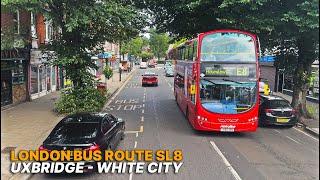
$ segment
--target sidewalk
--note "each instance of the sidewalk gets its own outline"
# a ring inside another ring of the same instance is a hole
[[[9,157],[10,149],[14,149],[16,152],[23,149],[28,150],[36,150],[46,138],[53,128],[64,116],[58,116],[53,110],[54,106],[54,102],[59,98],[59,91],[57,91],[29,102],[23,103],[8,109],[1,111],[1,179],[27,179],[31,174],[14,174],[14,175],[9,172],[10,168],[10,164]],[[122,80],[123,81],[119,82],[119,73],[114,71],[114,77],[108,80],[107,84],[108,88],[108,95],[111,95],[117,91],[125,81],[134,71],[133,69],[130,73],[122,73]]]
[[[300,119],[301,124],[302,123],[304,127],[305,125],[305,130],[312,134],[319,136],[319,105],[320,104],[307,101],[307,108],[312,109],[313,111],[313,119],[304,119],[306,118]],[[292,101],[292,97],[288,95],[283,94],[278,92],[275,92],[272,94],[280,96],[291,102]]]

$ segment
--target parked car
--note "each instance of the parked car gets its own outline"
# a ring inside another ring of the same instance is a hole
[[[55,150],[92,150],[90,151],[99,150],[105,150],[110,149],[114,150],[117,146],[120,141],[124,139],[125,123],[121,118],[117,118],[110,114],[106,113],[76,113],[78,114],[69,115],[62,119],[55,127],[39,148],[39,150],[44,150],[48,151]],[[85,162],[85,166],[91,165],[95,165],[95,162]]]
[[[141,62],[140,65],[140,69],[146,69],[147,67],[147,62]]]
[[[134,64],[136,65],[140,65],[140,62],[139,61],[135,61]]]
[[[266,125],[272,125],[270,124],[277,125],[294,126],[297,122],[298,120],[296,116],[296,112],[291,106],[289,102],[281,97],[273,95],[262,95],[261,93],[260,98],[259,121],[259,125],[261,126]]]
[[[155,68],[156,65],[154,64],[156,63],[150,62],[149,61],[148,67],[151,68]]]
[[[157,77],[158,75],[152,72],[144,72],[146,73],[142,75],[142,86],[149,85],[153,85],[158,86],[158,77]]]
[[[166,62],[164,66],[164,69],[171,68],[172,68],[172,64],[170,62]]]
[[[173,77],[174,75],[174,73],[173,68],[167,68],[165,71],[166,78],[167,77]]]

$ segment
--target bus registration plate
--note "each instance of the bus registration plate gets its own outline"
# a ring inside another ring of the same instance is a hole
[[[220,127],[220,131],[223,132],[234,132],[235,126],[233,125],[221,125]]]

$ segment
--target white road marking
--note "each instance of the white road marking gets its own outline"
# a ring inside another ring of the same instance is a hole
[[[123,133],[128,134],[135,134],[141,132],[139,131],[126,131]]]
[[[143,104],[143,107],[145,107],[145,104]]]
[[[238,174],[235,170],[231,165],[229,162],[220,150],[213,141],[210,141],[210,142],[214,149],[222,159],[224,163],[230,171],[236,180],[241,180],[240,176]]]
[[[318,141],[320,140],[310,135],[295,127],[292,128],[306,135],[307,136],[308,136],[314,140],[317,141]]]
[[[142,109],[142,113],[144,114],[144,109]]]
[[[127,84],[129,81],[133,76],[134,72],[133,71],[130,75],[130,77],[128,77],[118,90],[114,95],[107,103],[107,104],[106,103],[103,109],[106,109],[107,106],[109,106],[109,105],[114,99],[114,98],[118,96],[118,95]]]
[[[141,116],[141,122],[144,122],[144,116]]]
[[[138,147],[137,146],[137,141],[135,141],[134,148]]]
[[[302,144],[301,143],[294,139],[288,136],[286,136],[287,138],[298,144]]]
[[[281,133],[281,132],[277,130],[273,130],[277,132],[277,133]]]
[[[137,132],[136,132],[136,136],[137,138],[139,133]]]
[[[140,131],[138,131],[142,133],[144,129],[143,126],[140,126]]]
[[[129,180],[132,180],[133,173],[130,173]]]

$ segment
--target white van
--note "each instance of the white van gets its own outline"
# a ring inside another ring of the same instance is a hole
[[[141,62],[140,67],[140,69],[146,69],[147,67],[147,62]]]

